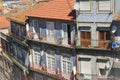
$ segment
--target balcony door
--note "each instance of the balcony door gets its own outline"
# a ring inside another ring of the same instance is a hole
[[[102,48],[108,48],[109,46],[110,34],[110,32],[108,31],[99,31],[99,47]]]
[[[66,45],[71,44],[71,26],[69,24],[63,23],[62,24],[62,43]]]
[[[81,36],[80,34],[81,40],[81,46],[84,47],[89,47],[87,46],[91,45],[91,32],[83,31],[81,31]]]
[[[33,53],[34,58],[33,56],[34,62],[34,66],[37,68],[39,68],[41,64],[41,56],[40,49],[36,47],[34,47],[34,52],[33,50],[34,55]]]
[[[54,22],[47,22],[46,25],[47,23],[46,27],[47,25],[47,41],[50,42],[54,42],[54,36],[55,38],[54,33]]]
[[[62,43],[67,45],[68,44],[68,40],[67,29],[67,25],[68,24],[64,23],[62,25]]]

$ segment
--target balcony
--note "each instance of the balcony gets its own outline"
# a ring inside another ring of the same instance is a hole
[[[31,63],[30,68],[32,71],[37,71],[35,72],[41,73],[54,78],[58,80],[61,80],[62,76],[61,77],[61,72],[56,69],[50,69],[46,67],[48,66],[42,65],[38,65],[40,66],[32,65]]]
[[[39,34],[37,38],[34,37],[35,34],[32,33],[31,32],[27,38],[29,40],[31,40],[44,43],[53,45],[65,47],[74,48],[75,46],[75,40],[71,41],[70,39],[66,39],[60,38],[58,40],[58,38],[54,36],[52,37],[47,36],[49,35],[43,36],[39,36]]]
[[[79,42],[80,44],[75,47],[79,48],[83,48],[92,49],[96,49],[109,50],[111,49],[111,41],[109,40],[102,40],[104,41],[100,40],[80,40]]]

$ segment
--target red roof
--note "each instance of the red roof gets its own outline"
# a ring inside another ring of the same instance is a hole
[[[10,22],[6,19],[6,16],[0,16],[0,28],[8,28],[10,26]]]
[[[47,18],[56,19],[69,20],[73,20],[75,17],[75,12],[73,8],[74,4],[74,1],[76,0],[50,0],[46,2],[44,2],[43,1],[44,5],[41,5],[42,2],[40,2],[39,7],[37,5],[36,9],[34,6],[34,9],[30,11],[25,15],[33,17]]]

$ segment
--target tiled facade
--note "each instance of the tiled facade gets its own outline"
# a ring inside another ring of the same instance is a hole
[[[111,66],[118,61],[116,60],[119,60],[119,56],[116,56],[115,52],[113,51],[111,43],[112,43],[111,38],[111,28],[110,28],[112,21],[114,17],[117,13],[119,9],[115,7],[120,5],[115,4],[117,3],[117,0],[80,0],[76,0],[75,7],[77,15],[75,16],[77,16],[76,21],[77,19],[77,39],[76,43],[77,53],[77,65],[78,75],[84,75],[84,78],[87,79],[94,80],[103,79],[107,79],[107,78],[112,76],[111,72],[112,73],[116,73],[115,72],[118,74],[120,73]],[[116,77],[118,77],[118,75],[113,75]],[[89,66],[89,67],[87,66],[88,64]],[[114,58],[114,62],[113,60]]]

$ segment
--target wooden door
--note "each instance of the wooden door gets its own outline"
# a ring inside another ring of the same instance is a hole
[[[110,39],[110,35],[109,31],[99,31],[99,48],[109,48],[109,43],[110,45],[109,41]]]
[[[91,32],[89,32],[81,31],[81,36],[80,34],[81,40],[81,46],[84,47],[89,47],[87,46],[91,45]]]

